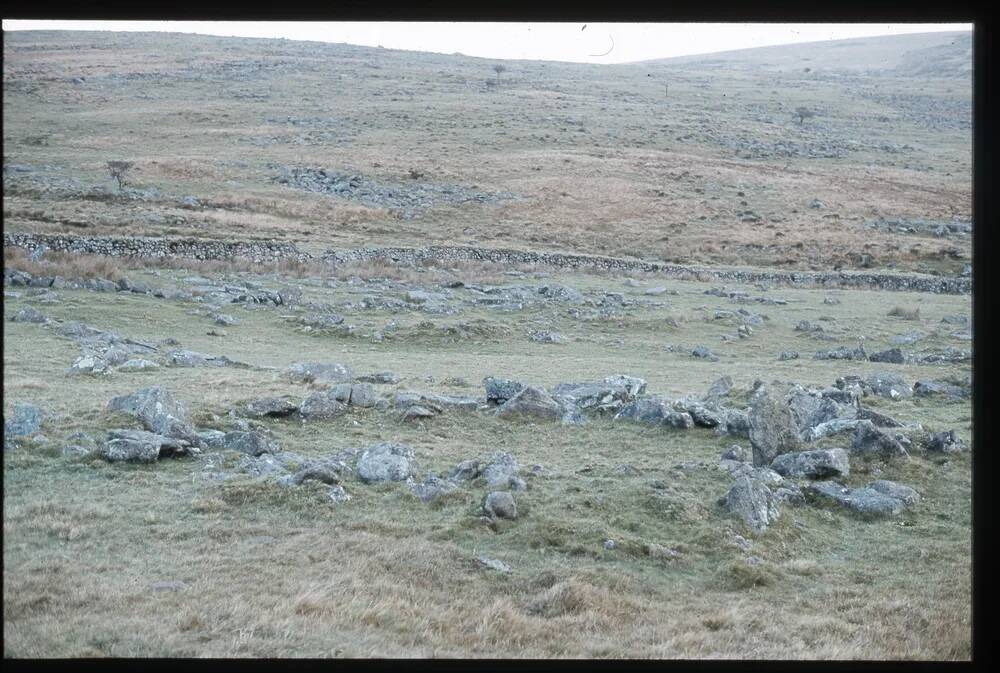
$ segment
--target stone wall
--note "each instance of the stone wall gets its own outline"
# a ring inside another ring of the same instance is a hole
[[[387,247],[346,250],[328,250],[323,256],[324,260],[337,264],[359,261],[380,260],[403,264],[424,264],[430,261],[445,267],[452,262],[491,262],[505,264],[537,264],[563,268],[626,272],[656,272],[670,276],[695,277],[715,281],[741,283],[764,283],[795,286],[850,287],[898,291],[914,291],[947,294],[969,294],[972,288],[971,278],[860,272],[771,271],[719,269],[598,256],[558,253],[538,253],[504,249],[437,246],[422,248]]]
[[[970,294],[972,289],[972,278],[866,272],[826,272],[720,269],[599,256],[562,253],[529,252],[506,249],[449,246],[433,246],[420,248],[392,247],[343,249],[328,249],[320,258],[333,265],[376,260],[406,265],[433,263],[442,267],[457,262],[488,262],[502,264],[541,265],[567,269],[625,272],[653,272],[676,277],[694,277],[715,282],[762,283],[797,286],[848,287],[898,291],[913,291],[946,294]],[[271,262],[283,259],[311,260],[313,256],[297,248],[294,244],[269,241],[226,242],[197,239],[178,239],[123,237],[80,237],[67,235],[4,233],[4,245],[33,249],[43,245],[53,250],[116,256],[165,257],[171,256],[203,260],[247,259],[257,262]]]
[[[256,262],[271,262],[283,259],[307,260],[312,256],[298,250],[294,244],[269,241],[216,241],[201,239],[175,239],[132,237],[82,237],[67,235],[12,233],[4,232],[4,246],[15,246],[33,250],[43,245],[51,250],[67,252],[77,252],[117,257],[151,257],[155,258],[176,257],[205,260],[247,259]]]

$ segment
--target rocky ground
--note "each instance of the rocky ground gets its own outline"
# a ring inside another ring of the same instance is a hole
[[[32,259],[9,255],[4,278],[5,654],[9,656],[540,656],[963,659],[970,654],[971,309],[969,296],[712,284],[672,279],[472,268],[341,269],[322,276],[128,267],[77,277],[41,250]]]

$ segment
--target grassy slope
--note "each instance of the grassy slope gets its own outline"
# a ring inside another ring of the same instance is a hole
[[[836,44],[806,46],[790,52],[809,59],[813,70],[721,67],[710,60],[606,66],[510,61],[498,91],[487,87],[492,60],[314,43],[174,35],[31,32],[4,34],[4,164],[24,164],[52,179],[76,178],[83,189],[110,182],[102,164],[114,158],[137,162],[136,186],[158,188],[160,197],[134,203],[84,197],[80,189],[55,194],[11,183],[4,194],[5,227],[11,230],[225,237],[254,235],[292,240],[315,250],[330,245],[454,243],[629,255],[653,259],[810,268],[855,267],[867,253],[877,266],[957,273],[968,258],[969,240],[872,232],[863,222],[878,217],[941,218],[968,217],[971,206],[970,131],[948,126],[971,97],[971,81],[965,73],[835,72],[822,64]],[[426,173],[424,180],[515,192],[524,198],[495,204],[434,207],[418,220],[403,220],[386,210],[274,184],[275,165],[320,166],[407,184],[411,167]],[[771,145],[784,142],[849,149],[843,158],[740,158],[733,147],[751,141]],[[879,37],[860,52],[872,59],[890,52],[908,64],[921,54]],[[790,113],[801,104],[820,112],[801,127]],[[197,196],[206,206],[191,211],[177,205],[184,195]],[[760,222],[740,221],[746,209],[759,214]],[[821,211],[807,207],[815,197],[828,205]],[[882,146],[914,148],[887,154]]]
[[[731,539],[745,530],[715,505],[730,479],[715,469],[718,454],[732,443],[700,428],[678,433],[596,421],[580,429],[449,413],[421,427],[400,425],[391,414],[360,410],[331,422],[301,425],[296,422],[269,423],[285,448],[313,456],[381,440],[407,441],[416,448],[421,470],[443,471],[462,459],[511,450],[525,468],[539,462],[546,470],[517,498],[521,517],[493,532],[475,516],[486,487],[475,483],[436,506],[423,505],[402,486],[346,485],[355,498],[341,507],[327,503],[321,487],[284,490],[243,478],[222,485],[201,478],[198,460],[165,461],[150,467],[113,466],[58,456],[59,437],[121,425],[102,410],[112,396],[157,383],[172,389],[189,404],[199,424],[244,400],[283,392],[302,397],[308,388],[282,381],[275,371],[186,369],[72,380],[63,375],[78,347],[35,325],[9,322],[29,298],[8,299],[4,306],[4,400],[33,400],[60,415],[45,429],[52,442],[4,455],[4,639],[6,656],[610,656],[611,657],[967,658],[969,656],[970,461],[964,455],[943,463],[918,451],[905,465],[881,465],[879,474],[856,463],[848,484],[863,484],[877,477],[913,484],[923,495],[922,503],[900,520],[866,523],[818,508],[787,509],[782,521],[756,540],[750,553],[763,562],[751,567]],[[192,303],[61,290],[62,303],[37,307],[140,338],[177,337],[185,347],[279,368],[295,360],[346,361],[360,371],[392,369],[406,378],[398,387],[465,394],[476,391],[484,374],[501,374],[545,384],[627,372],[648,378],[650,392],[700,393],[712,379],[727,373],[745,390],[757,376],[828,385],[837,375],[891,368],[910,379],[966,374],[967,367],[811,362],[808,353],[866,336],[871,347],[912,328],[933,334],[926,343],[958,345],[939,322],[943,314],[969,314],[969,298],[873,292],[773,291],[787,306],[746,306],[770,317],[753,338],[720,345],[717,334],[736,332],[712,319],[715,309],[734,309],[732,302],[703,294],[705,284],[666,280],[664,306],[628,310],[621,320],[570,322],[563,307],[511,314],[468,308],[455,317],[349,311],[348,321],[358,325],[359,337],[325,337],[296,330],[281,318],[283,310],[225,309],[244,321],[213,338],[208,317],[192,317]],[[931,428],[971,429],[969,404],[901,400],[879,408]],[[341,283],[334,289],[305,279],[303,299],[337,303],[358,299],[365,290]],[[481,320],[485,337],[455,340],[418,326]],[[714,364],[663,350],[665,343],[708,343],[722,359]],[[792,330],[798,320],[824,317],[837,342],[815,342]],[[643,288],[622,288],[621,278],[553,278],[584,288],[633,293],[638,299]],[[564,345],[540,345],[527,340],[526,329],[544,325],[560,329],[572,340]],[[395,318],[400,323],[399,337],[374,344],[363,335]],[[478,554],[500,558],[514,567],[510,577],[477,568]],[[886,315],[897,304],[921,308],[914,322]],[[190,274],[131,275],[162,286]],[[153,581],[183,580],[183,591],[151,591]],[[802,351],[806,360],[775,362],[776,353],[789,347]],[[651,543],[679,553],[675,559],[656,558],[647,552]],[[463,375],[476,389],[443,386],[439,381]],[[630,476],[615,467],[628,462],[641,472]],[[603,551],[601,541],[615,539],[618,550]],[[841,305],[822,304],[830,294],[842,299]],[[666,486],[658,493],[649,484],[656,479]]]

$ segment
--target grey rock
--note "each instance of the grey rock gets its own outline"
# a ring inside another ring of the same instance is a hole
[[[559,333],[546,330],[538,330],[529,332],[529,336],[532,341],[538,343],[548,343],[559,344],[564,343],[568,340],[566,337]]]
[[[330,501],[336,504],[341,504],[351,500],[351,495],[346,491],[342,485],[337,484],[330,487],[327,492],[328,498]]]
[[[692,351],[692,356],[696,358],[705,359],[712,361],[717,361],[718,358],[711,350],[704,346],[696,346]]]
[[[519,467],[516,459],[512,454],[505,452],[497,452],[490,456],[489,463],[483,468],[482,473],[486,480],[489,487],[494,488],[507,488],[513,479],[518,475]]]
[[[637,399],[626,405],[614,416],[614,420],[628,420],[657,425],[662,424],[666,416],[670,411],[666,401],[658,397],[645,397]]]
[[[335,485],[340,483],[342,478],[341,473],[346,466],[342,462],[335,460],[313,460],[307,462],[291,477],[290,482],[294,485],[300,485],[306,481],[318,481],[330,485]]]
[[[849,431],[853,432],[862,420],[856,419],[840,418],[821,423],[803,432],[802,437],[803,441],[812,442],[827,436]]]
[[[302,363],[298,362],[292,364],[285,370],[287,375],[294,381],[301,382],[341,383],[351,381],[354,377],[354,371],[347,365],[336,363],[320,363],[312,362]]]
[[[843,347],[835,349],[823,351],[817,351],[814,355],[814,359],[823,360],[828,360],[832,359],[841,360],[868,360],[866,351],[861,345],[855,348]]]
[[[730,513],[742,519],[747,526],[756,533],[763,533],[780,515],[780,504],[768,486],[760,480],[753,479],[748,476],[739,476],[722,499],[722,506]]]
[[[616,412],[645,391],[646,382],[641,378],[623,375],[608,376],[600,382],[586,383],[566,383],[555,386],[551,391],[554,396],[564,399],[581,410],[600,412]]]
[[[928,436],[926,445],[928,451],[935,452],[956,453],[961,452],[967,449],[965,443],[957,437],[955,430],[950,430],[942,432],[933,433]]]
[[[875,394],[884,397],[892,399],[898,399],[908,397],[913,394],[913,390],[905,381],[902,377],[896,374],[883,372],[874,373],[865,378],[863,384]]]
[[[868,458],[876,457],[886,459],[908,457],[908,452],[897,440],[879,429],[870,421],[863,420],[856,426],[854,438],[851,449],[851,453]]]
[[[373,408],[377,400],[374,388],[370,384],[364,383],[351,385],[350,404],[362,408]]]
[[[887,350],[872,354],[869,358],[870,361],[884,363],[901,364],[905,363],[905,356],[899,348],[894,347]]]
[[[366,375],[358,376],[356,380],[363,383],[384,384],[394,384],[399,383],[400,379],[395,373],[386,371],[388,372],[379,372]]]
[[[437,415],[437,412],[420,405],[415,404],[405,408],[405,410],[399,419],[404,422],[412,422],[431,418]]]
[[[746,463],[752,461],[752,453],[747,449],[738,445],[734,445],[721,454],[721,459]]]
[[[617,545],[616,545],[615,541],[610,539],[603,540],[603,549],[610,551],[615,549]]]
[[[787,453],[777,456],[771,464],[773,470],[784,477],[797,478],[824,479],[849,475],[849,461],[847,452],[842,449],[836,448]]]
[[[897,486],[891,482],[883,482],[877,487],[873,484],[863,488],[851,489],[832,481],[822,481],[808,484],[803,490],[808,500],[815,503],[832,503],[848,509],[862,518],[871,519],[897,516],[909,506],[905,499],[909,498],[912,502],[914,493],[893,488]]]
[[[413,452],[410,446],[388,442],[381,442],[365,449],[358,459],[356,470],[359,477],[367,483],[390,481],[402,481],[414,474]]]
[[[429,473],[423,482],[411,485],[411,490],[422,502],[430,502],[450,493],[457,489],[457,485],[453,481],[442,479]]]
[[[245,455],[241,457],[239,466],[242,471],[254,477],[273,477],[280,476],[288,481],[280,481],[279,485],[291,485],[291,475],[287,475],[286,467],[273,456],[267,453],[263,453],[259,455]]]
[[[225,433],[221,440],[221,444],[222,448],[234,450],[252,456],[256,457],[266,453],[274,453],[274,448],[264,435],[251,431],[233,431]]]
[[[45,414],[39,406],[29,403],[15,402],[12,417],[4,422],[4,438],[18,439],[39,433]]]
[[[517,519],[517,514],[516,503],[512,494],[506,491],[495,491],[488,494],[484,501],[483,508],[486,514],[492,518],[513,519]]]
[[[255,417],[264,417],[277,418],[290,416],[298,411],[298,405],[287,397],[274,397],[270,398],[263,398],[249,402],[244,408],[246,413]]]
[[[455,481],[467,481],[472,480],[480,476],[481,472],[479,461],[475,460],[466,460],[461,462],[448,473],[448,479]]]
[[[481,565],[489,569],[497,571],[506,574],[512,573],[511,567],[507,564],[499,560],[490,558],[483,556],[481,556],[476,559]]]
[[[165,357],[168,365],[178,367],[199,367],[203,366],[220,367],[234,366],[241,367],[247,367],[242,363],[236,362],[224,356],[215,356],[193,351],[181,349],[168,352]]]
[[[722,397],[728,396],[733,387],[733,379],[729,376],[722,376],[711,384],[706,395],[706,399],[718,399]]]
[[[318,420],[329,419],[341,415],[347,411],[347,406],[328,393],[324,392],[314,392],[305,398],[305,400],[299,405],[298,410],[303,419],[310,420]]]
[[[489,376],[482,381],[485,387],[487,403],[502,404],[512,398],[525,388],[525,385],[517,381]]]
[[[791,410],[788,405],[773,396],[766,388],[755,393],[748,416],[750,428],[749,435],[753,452],[753,463],[757,466],[770,465],[775,457],[783,453],[797,451],[800,446],[799,433]]]
[[[159,386],[151,386],[139,390],[132,394],[116,397],[110,400],[107,407],[108,411],[128,414],[137,418],[142,422],[146,429],[154,433],[187,441],[197,446],[200,439],[187,419],[187,407],[166,389]]]
[[[668,410],[664,416],[662,424],[666,426],[681,429],[688,429],[694,427],[695,423],[693,418],[690,413],[682,411]]]
[[[779,353],[778,359],[781,361],[785,361],[799,358],[799,353],[795,351],[790,351],[786,350]]]
[[[563,417],[565,412],[564,408],[552,395],[540,388],[528,386],[524,388],[513,397],[504,402],[497,410],[497,416],[504,419],[519,418],[529,418],[559,420]]]
[[[100,449],[101,456],[110,462],[153,462],[162,457],[188,454],[190,447],[188,442],[141,430],[114,429],[109,431],[107,440]]]
[[[952,384],[945,381],[931,380],[919,380],[914,384],[913,391],[917,397],[946,396],[951,399],[964,399],[970,397],[971,393],[969,388]]]
[[[15,322],[21,322],[41,324],[47,323],[50,319],[44,315],[32,306],[24,306],[13,316],[12,321]]]
[[[135,358],[124,361],[121,365],[117,367],[117,371],[130,372],[150,370],[159,368],[158,364],[152,361],[140,358]]]

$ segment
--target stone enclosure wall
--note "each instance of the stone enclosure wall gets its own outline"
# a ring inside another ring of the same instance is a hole
[[[764,283],[795,286],[850,287],[897,291],[914,291],[947,294],[969,294],[972,290],[972,278],[860,272],[765,271],[709,268],[599,256],[562,253],[529,252],[506,249],[448,246],[431,246],[422,248],[390,247],[327,250],[318,258],[334,266],[355,262],[380,261],[404,265],[421,265],[432,263],[443,266],[457,262],[489,262],[503,264],[542,265],[567,269],[627,272],[657,272],[668,276],[693,277],[713,281],[741,283]],[[257,262],[271,262],[284,259],[313,260],[317,258],[291,244],[268,241],[242,241],[228,242],[205,240],[126,237],[97,237],[20,233],[4,233],[4,245],[21,247],[31,250],[44,246],[53,250],[123,257],[178,257],[202,260],[248,259]]]

